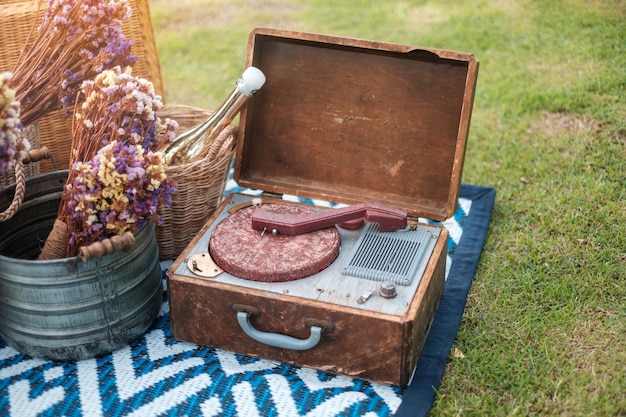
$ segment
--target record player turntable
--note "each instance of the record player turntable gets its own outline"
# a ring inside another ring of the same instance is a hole
[[[235,162],[235,178],[239,185],[264,191],[262,195],[230,194],[168,271],[168,288],[172,329],[177,339],[260,357],[402,386],[409,382],[443,290],[448,231],[421,219],[443,220],[455,212],[478,64],[470,54],[337,37],[259,28],[250,32],[248,64],[261,68],[267,76],[266,86],[242,113]],[[301,202],[303,196],[338,203],[330,208]],[[281,197],[285,194],[298,197],[289,202]]]

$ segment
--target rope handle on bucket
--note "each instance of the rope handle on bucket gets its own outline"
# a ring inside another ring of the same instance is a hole
[[[10,205],[4,212],[0,213],[0,222],[3,222],[13,217],[22,205],[26,189],[26,176],[24,168],[24,164],[36,162],[42,159],[52,159],[54,161],[47,147],[44,146],[39,149],[30,150],[22,160],[17,160],[15,164],[15,178],[16,180],[14,197]]]
[[[14,214],[18,211],[22,204],[24,198],[25,192],[25,172],[24,167],[22,161],[17,161],[15,164],[15,176],[16,180],[15,191],[13,199],[10,205],[4,212],[0,213],[0,222],[3,222],[13,217]]]
[[[79,255],[85,263],[91,259],[100,257],[132,246],[135,242],[135,238],[133,233],[127,230],[123,235],[119,235],[85,246],[79,248]]]

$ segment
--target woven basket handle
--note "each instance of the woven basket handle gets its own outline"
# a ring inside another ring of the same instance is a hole
[[[85,263],[91,259],[100,257],[132,246],[135,242],[135,238],[133,232],[128,231],[122,235],[119,235],[85,246],[79,248],[79,254]]]

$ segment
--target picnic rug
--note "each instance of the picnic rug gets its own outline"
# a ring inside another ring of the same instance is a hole
[[[463,313],[467,295],[472,282],[487,233],[496,194],[495,189],[463,184],[460,191],[458,210],[454,216],[442,223],[450,232],[445,286],[442,298],[411,383],[406,387],[387,385],[246,356],[218,349],[180,342],[174,339],[171,332],[166,290],[164,281],[164,300],[159,316],[146,334],[118,351],[98,358],[72,362],[58,362],[36,359],[23,355],[0,341],[0,415],[9,417],[58,416],[112,417],[117,416],[243,416],[247,417],[276,416],[284,417],[305,416],[425,416],[432,407]],[[244,191],[229,180],[226,193]],[[171,262],[162,262],[163,274]]]

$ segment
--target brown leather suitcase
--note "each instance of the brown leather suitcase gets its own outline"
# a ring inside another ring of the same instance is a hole
[[[409,383],[443,290],[448,231],[430,221],[442,221],[455,213],[479,63],[471,54],[366,40],[263,28],[250,32],[246,65],[258,66],[266,75],[267,83],[241,113],[234,176],[240,186],[264,191],[262,196],[230,195],[167,272],[172,330],[177,339],[245,354],[396,385]],[[319,248],[309,246],[313,235],[302,234],[284,247],[264,252],[277,239],[293,239],[280,232],[248,230],[253,210],[265,207],[279,212],[300,207],[317,214],[366,202],[382,203],[407,213],[407,228],[383,233],[376,230],[377,222],[368,220],[326,229],[338,234],[337,255],[321,270],[296,279],[281,269],[307,260]],[[319,200],[340,203],[330,209],[308,204]],[[371,248],[363,249],[369,238],[382,239]],[[291,196],[295,203],[275,202],[284,195]],[[370,260],[382,260],[382,266],[369,266]],[[400,259],[411,266],[400,272]],[[353,262],[366,271],[353,273]],[[251,275],[241,279],[240,268]],[[213,276],[212,270],[228,270]],[[231,229],[222,226],[231,221]]]

